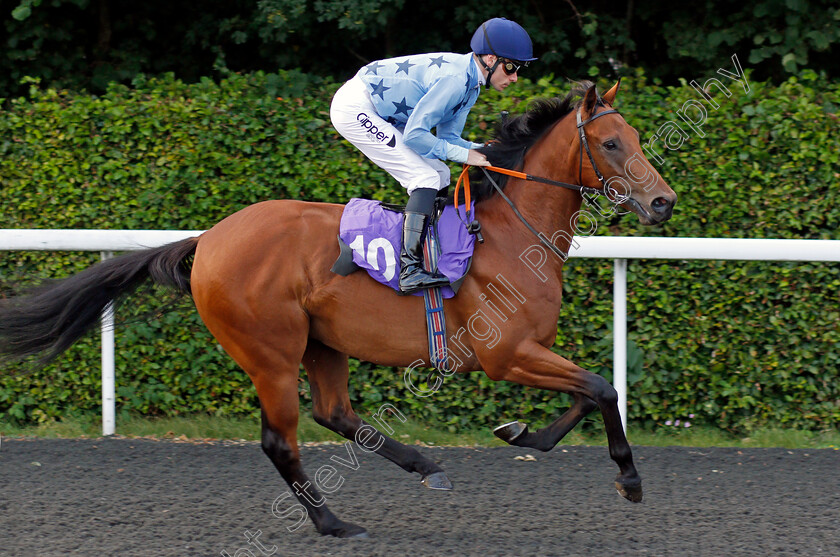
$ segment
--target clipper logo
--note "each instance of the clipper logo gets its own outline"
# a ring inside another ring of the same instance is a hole
[[[396,136],[391,136],[388,142],[388,136],[382,131],[372,122],[367,114],[363,113],[359,113],[356,119],[364,129],[365,128],[372,138],[381,143],[387,142],[387,147],[394,147],[396,144]]]

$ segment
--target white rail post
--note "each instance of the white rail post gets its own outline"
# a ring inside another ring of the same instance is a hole
[[[623,430],[627,432],[627,304],[626,300],[627,286],[627,259],[614,259],[614,364],[613,368],[614,386],[618,394],[618,406],[621,418]]]
[[[104,436],[113,435],[115,431],[115,352],[114,329],[114,306],[110,304],[102,311],[101,324],[101,355],[102,373],[101,380],[102,402],[102,432]],[[101,251],[101,257],[103,261],[114,256],[112,251]]]

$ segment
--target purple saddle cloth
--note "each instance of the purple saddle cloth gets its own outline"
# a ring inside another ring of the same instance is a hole
[[[366,270],[371,277],[399,292],[400,255],[402,228],[402,214],[386,208],[376,200],[351,199],[343,212],[340,223],[339,240],[342,252],[332,271],[345,275],[359,267]],[[453,287],[441,287],[443,298],[453,298],[461,280],[468,271],[474,247],[475,238],[466,229],[452,206],[446,206],[436,225],[440,253],[437,270],[449,279]],[[350,256],[354,265],[348,265]],[[422,296],[422,291],[414,294]]]

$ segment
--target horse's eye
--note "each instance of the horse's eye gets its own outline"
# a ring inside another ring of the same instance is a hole
[[[604,141],[603,146],[608,150],[613,150],[617,149],[617,146],[615,142],[611,140],[609,140],[605,142]]]

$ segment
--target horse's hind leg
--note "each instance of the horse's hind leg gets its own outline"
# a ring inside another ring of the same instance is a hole
[[[353,537],[368,537],[365,529],[357,525],[341,521],[326,506],[324,497],[320,494],[303,470],[296,437],[299,403],[297,388],[297,369],[285,373],[259,376],[254,378],[262,408],[262,448],[289,486],[294,490],[295,494],[320,533],[344,538]]]
[[[394,462],[408,472],[419,472],[422,476],[422,483],[430,488],[447,490],[453,487],[440,466],[423,456],[417,451],[386,436],[359,418],[353,410],[349,399],[348,388],[349,370],[347,356],[311,338],[302,361],[310,382],[313,404],[313,415],[316,422],[350,440],[355,440],[360,428],[368,426],[363,434],[363,440],[358,440],[366,450],[372,450],[378,454]]]
[[[230,327],[215,319],[215,314],[205,311],[202,316],[208,327],[225,349],[249,375],[256,388],[262,411],[262,448],[295,495],[320,534],[341,537],[368,537],[364,528],[340,520],[328,509],[324,499],[304,472],[301,462],[296,433],[298,424],[299,408],[298,381],[300,360],[305,348],[306,338],[293,332],[307,329],[306,315],[288,319],[289,330],[280,335],[276,331],[258,327]]]

